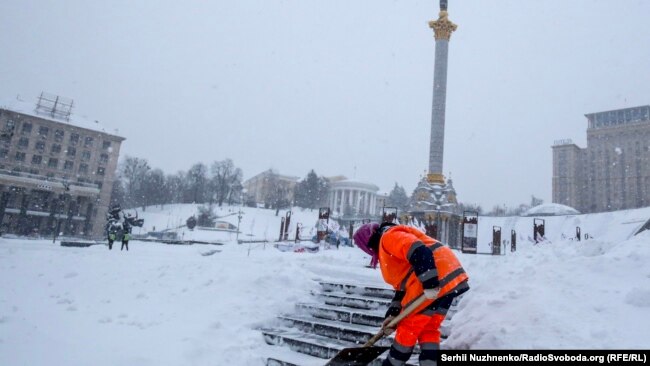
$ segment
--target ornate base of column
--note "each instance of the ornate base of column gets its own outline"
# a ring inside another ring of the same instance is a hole
[[[443,174],[439,173],[429,173],[427,176],[427,182],[430,184],[437,184],[444,185],[445,183],[445,179]]]

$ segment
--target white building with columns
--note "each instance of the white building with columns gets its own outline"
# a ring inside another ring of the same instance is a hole
[[[329,194],[329,206],[333,214],[340,217],[349,212],[350,208],[353,216],[361,216],[366,217],[378,215],[382,205],[378,199],[378,195],[379,187],[373,184],[353,180],[345,179],[331,182]]]

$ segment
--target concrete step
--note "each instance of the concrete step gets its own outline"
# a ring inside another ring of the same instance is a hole
[[[308,314],[317,318],[338,321],[348,323],[379,327],[383,322],[385,312],[379,309],[375,310],[363,310],[341,306],[336,306],[313,303],[296,303],[296,309],[298,314]]]
[[[310,317],[287,315],[279,317],[286,326],[303,331],[307,333],[314,334],[338,340],[348,341],[360,344],[364,343],[379,331],[380,327],[375,327],[341,322]],[[379,341],[378,345],[384,345],[389,346],[393,343],[388,339],[383,339]]]
[[[369,298],[341,293],[321,293],[316,296],[327,305],[342,306],[359,309],[376,310],[381,310],[385,311],[388,307],[391,301],[389,299]]]
[[[274,358],[268,358],[267,361],[266,366],[322,366],[329,360],[324,360],[319,358],[315,358],[319,362],[295,360],[292,357],[288,358],[285,355],[284,357]],[[382,354],[376,359],[367,365],[369,366],[381,366],[386,355],[387,354]],[[413,356],[404,366],[415,366],[419,365],[419,362],[417,356]]]
[[[265,353],[267,359],[266,366],[323,366],[327,361],[327,360],[301,353],[291,351],[288,347],[272,347],[273,349]]]
[[[360,346],[353,342],[337,340],[317,335],[306,333],[297,329],[283,328],[266,328],[261,330],[267,344],[274,345],[283,345],[287,346],[293,351],[324,359],[329,359],[335,356],[341,349],[349,347],[355,347]]]
[[[351,342],[339,341],[294,330],[295,329],[278,328],[274,329],[261,329],[267,343],[273,345],[284,345],[289,347],[293,351],[298,353],[288,353],[278,354],[267,358],[267,366],[317,366],[317,360],[320,360],[320,366],[324,364],[344,348],[362,346]],[[386,356],[386,352],[372,362],[368,366],[381,366],[382,361]],[[414,366],[418,365],[418,355],[414,354],[405,366]],[[305,355],[312,356],[306,358]]]
[[[349,283],[338,283],[323,281],[319,283],[325,292],[339,292],[361,296],[375,298],[392,299],[395,293],[394,289],[370,285]]]

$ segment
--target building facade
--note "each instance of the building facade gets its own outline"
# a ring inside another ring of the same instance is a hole
[[[300,177],[281,175],[276,171],[269,169],[245,181],[243,184],[247,197],[253,200],[258,204],[266,204],[273,198],[281,198],[285,199],[290,203],[292,203],[294,199],[294,189]],[[273,192],[274,188],[276,192]]]
[[[339,217],[349,216],[370,218],[378,216],[381,209],[382,203],[378,201],[378,193],[379,189],[376,185],[352,180],[343,180],[331,181],[328,198],[329,206],[333,214]]]
[[[78,119],[63,118],[55,113],[40,112],[32,105],[18,101],[0,104],[0,126],[2,133],[0,139],[0,229],[4,233],[11,233],[21,235],[48,236],[58,232],[69,235],[100,238],[103,234],[121,144],[124,138],[104,131],[98,124]]]
[[[574,207],[584,213],[601,212],[650,206],[650,105],[630,108],[587,114],[587,148],[581,148],[569,140],[556,141],[553,147],[553,179],[552,184],[553,202]]]

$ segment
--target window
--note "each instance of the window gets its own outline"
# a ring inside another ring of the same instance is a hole
[[[43,152],[45,149],[45,142],[41,141],[37,141],[35,147],[37,151]]]
[[[22,149],[27,148],[29,144],[29,139],[24,137],[21,137],[18,142],[18,147]]]
[[[67,149],[67,156],[71,157],[75,157],[76,155],[76,148],[71,146],[70,145]]]
[[[105,164],[108,162],[108,154],[101,154],[100,157],[100,163]]]
[[[55,176],[55,174],[53,173],[48,173],[45,175],[49,178],[54,178]]]
[[[30,174],[38,175],[40,173],[38,169],[31,168],[29,171]],[[44,203],[47,204],[47,202]]]
[[[64,131],[62,130],[57,129],[54,134],[55,140],[55,141],[60,142],[62,142],[64,138]]]
[[[53,144],[51,147],[51,153],[53,154],[57,154],[61,152],[61,145],[59,144]]]
[[[40,155],[33,155],[32,158],[32,164],[36,165],[40,165],[42,162],[42,156]]]
[[[5,142],[10,142],[14,134],[12,130],[5,129],[5,130],[0,131],[1,132],[0,137],[0,141]]]
[[[86,151],[83,151],[81,156],[82,160],[84,160],[86,161],[90,159],[91,155],[90,151],[84,150]]]
[[[111,146],[111,141],[103,141],[103,143],[102,147],[104,150],[108,150]]]
[[[16,161],[20,161],[21,162],[25,160],[25,158],[26,154],[23,152],[16,152],[15,159]]]
[[[72,170],[73,168],[73,161],[68,161],[70,160],[66,161],[65,161],[63,169],[66,170]]]
[[[32,124],[30,123],[23,123],[21,132],[23,133],[21,134],[30,134],[32,130]]]
[[[105,173],[105,168],[103,167],[98,167],[97,170],[96,174],[98,175],[102,175],[102,177]]]
[[[80,137],[80,135],[76,133],[72,133],[70,136],[70,144],[74,146],[76,146],[78,144]]]
[[[78,172],[82,174],[87,174],[88,170],[88,165],[83,163],[82,162],[79,166]]]
[[[15,126],[15,122],[12,120],[7,120],[5,125],[8,130],[13,130]]]
[[[50,158],[48,162],[48,167],[53,168],[57,168],[58,166],[58,159],[54,158]]]
[[[44,126],[40,126],[39,129],[38,135],[42,137],[40,138],[46,138],[48,136],[49,132],[49,128]]]
[[[6,158],[8,154],[8,149],[0,149],[0,158]]]
[[[94,138],[89,136],[86,136],[84,142],[84,147],[91,147],[93,146]]]

